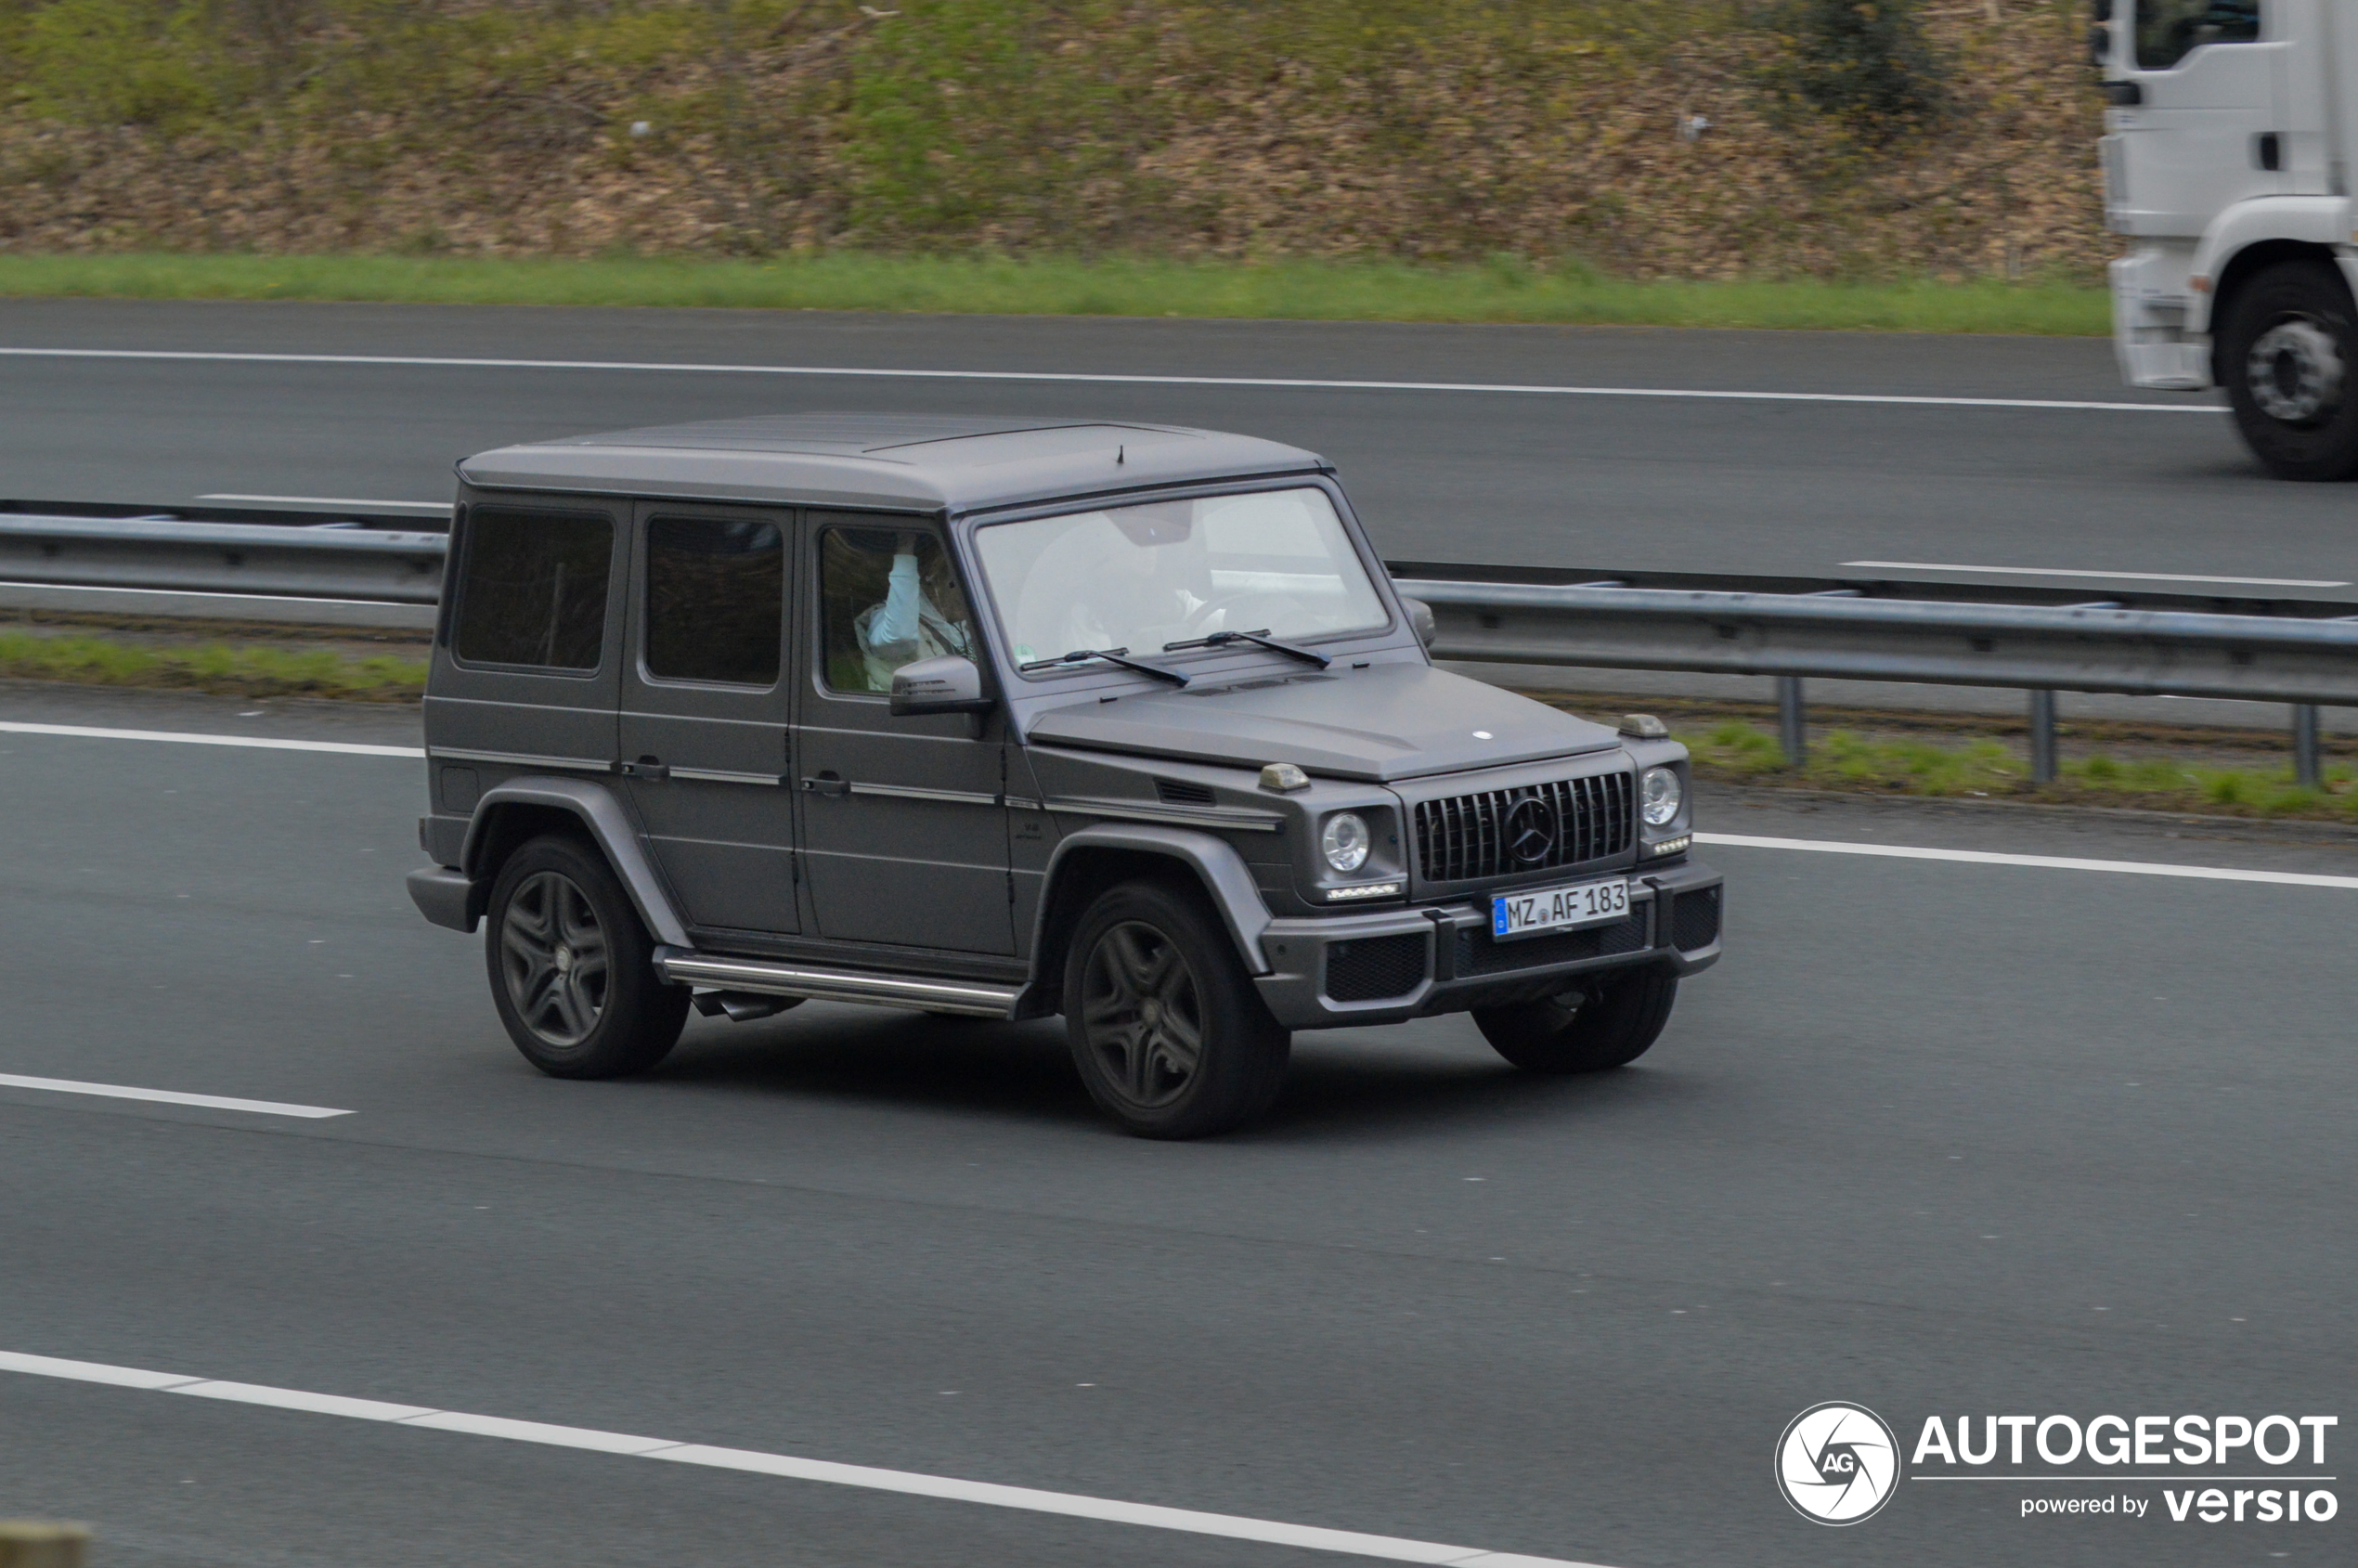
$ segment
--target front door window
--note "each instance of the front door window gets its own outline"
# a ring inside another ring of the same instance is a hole
[[[824,680],[830,689],[838,693],[889,693],[893,671],[905,664],[945,654],[975,655],[966,602],[937,536],[915,530],[837,527],[826,530],[821,538],[821,583]]]
[[[979,733],[967,715],[893,717],[887,701],[894,669],[922,658],[978,653],[965,594],[940,536],[916,520],[904,527],[813,513],[819,626],[817,678],[805,696],[797,750],[808,884],[821,937],[907,948],[998,955],[1014,952],[1002,737],[995,719]]]

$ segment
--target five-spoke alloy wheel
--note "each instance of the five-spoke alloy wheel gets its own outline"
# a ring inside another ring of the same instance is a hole
[[[1186,1138],[1228,1131],[1267,1109],[1281,1087],[1289,1051],[1289,1035],[1270,1015],[1237,957],[1231,939],[1198,894],[1155,882],[1119,885],[1099,897],[1082,916],[1068,952],[1064,1004],[1071,1049],[1079,1072],[1097,1104],[1133,1133],[1150,1137]]]
[[[508,858],[495,882],[488,911],[486,956],[495,1005],[521,1053],[545,1072],[566,1078],[602,1078],[645,1070],[667,1054],[682,1030],[690,999],[687,989],[664,984],[654,970],[651,941],[617,879],[594,849],[574,838],[551,836],[531,840]]]
[[[595,1028],[605,1005],[609,970],[605,938],[586,893],[561,871],[534,871],[519,882],[504,908],[499,935],[501,967],[509,1000],[521,1022],[544,1044],[560,1050],[577,1047]]]

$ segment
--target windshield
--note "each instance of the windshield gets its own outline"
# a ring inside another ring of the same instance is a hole
[[[1383,628],[1388,616],[1327,494],[1314,486],[1120,507],[982,527],[976,536],[979,562],[1018,664],[1054,658],[1080,650],[1125,650],[1133,655],[1159,655],[1167,645],[1225,631],[1250,631],[1288,640]]]

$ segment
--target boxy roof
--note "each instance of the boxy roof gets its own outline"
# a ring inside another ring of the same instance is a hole
[[[693,422],[512,446],[473,456],[457,464],[460,479],[477,487],[814,505],[974,510],[1169,484],[1319,471],[1324,460],[1308,451],[1251,437],[1165,425],[1067,421],[836,413],[771,416]]]

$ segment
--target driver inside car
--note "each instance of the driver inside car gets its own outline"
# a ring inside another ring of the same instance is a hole
[[[965,628],[943,615],[925,590],[914,534],[903,533],[897,538],[884,601],[858,614],[852,624],[871,691],[890,691],[894,670],[918,660],[950,654],[972,656]]]
[[[1188,502],[1126,508],[1118,514],[1094,513],[1079,518],[1043,551],[1025,585],[1018,619],[1032,634],[1033,656],[1052,657],[1079,649],[1126,648],[1134,654],[1154,654],[1168,641],[1220,629],[1225,617],[1216,611],[1206,616],[1211,587]]]

